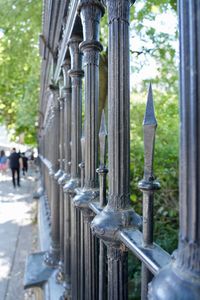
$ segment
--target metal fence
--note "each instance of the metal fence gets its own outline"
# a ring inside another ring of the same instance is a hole
[[[153,237],[153,208],[154,192],[161,187],[155,179],[153,173],[154,145],[157,122],[155,117],[152,90],[150,85],[143,126],[144,130],[144,175],[138,186],[143,194],[143,215],[139,216],[130,204],[130,170],[129,67],[129,26],[130,0],[109,0],[105,1],[89,0],[80,1],[58,1],[53,10],[60,11],[65,2],[67,14],[63,16],[64,24],[59,35],[59,47],[56,56],[50,53],[47,37],[42,49],[43,60],[42,67],[41,110],[44,116],[40,121],[39,146],[44,192],[46,216],[51,228],[51,247],[42,257],[43,263],[56,269],[56,280],[65,288],[61,299],[83,300],[128,299],[128,251],[132,252],[142,263],[141,280],[141,299],[200,299],[200,201],[199,196],[200,124],[200,90],[200,37],[200,0],[179,0],[180,58],[180,217],[179,246],[173,258],[155,243]],[[108,118],[107,125],[104,111],[101,112],[101,120],[98,120],[99,80],[99,54],[102,48],[99,38],[100,21],[106,9],[108,13],[109,38],[108,45]],[[43,284],[48,277],[36,278],[26,281],[26,287]],[[45,1],[44,18],[44,33],[49,20],[49,1]],[[49,64],[53,65],[53,78],[49,84]],[[82,80],[84,84],[84,97],[82,97]]]

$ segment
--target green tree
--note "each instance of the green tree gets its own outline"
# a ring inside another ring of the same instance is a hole
[[[142,197],[142,193],[138,191],[137,184],[141,178],[143,173],[143,164],[144,158],[142,125],[147,95],[148,86],[151,81],[153,86],[153,90],[155,106],[155,111],[158,124],[156,139],[155,154],[155,161],[154,165],[155,173],[159,180],[162,188],[160,192],[156,193],[155,202],[156,229],[155,234],[158,241],[166,250],[171,251],[176,247],[178,222],[178,115],[178,33],[176,5],[176,1],[163,0],[155,1],[142,1],[137,1],[131,11],[131,35],[136,36],[140,42],[137,46],[132,43],[131,48],[131,59],[132,73],[139,75],[145,67],[148,71],[137,85],[132,84],[131,105],[131,196],[135,206],[141,211]],[[168,23],[171,19],[174,23],[174,26]],[[168,226],[171,230],[165,230]]]
[[[38,107],[39,89],[39,64],[38,37],[41,27],[41,0],[9,0],[0,2],[0,79],[0,121],[6,124],[8,129],[12,129],[13,137],[17,137],[20,133],[24,133],[26,143],[32,144],[36,142],[36,129],[35,125]]]

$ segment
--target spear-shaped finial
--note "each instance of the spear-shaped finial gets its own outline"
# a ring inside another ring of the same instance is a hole
[[[144,125],[152,125],[157,126],[157,122],[155,117],[154,104],[153,98],[152,87],[151,83],[150,83],[148,92],[146,108],[143,124]]]
[[[105,166],[106,156],[106,148],[107,134],[105,118],[105,116],[104,109],[102,112],[100,128],[99,132],[99,136],[100,152],[100,167],[103,166]]]
[[[149,179],[153,179],[153,163],[154,153],[155,135],[157,124],[157,122],[155,116],[153,99],[152,88],[151,84],[150,84],[148,93],[146,109],[143,123],[144,129],[144,161],[145,159],[144,167],[144,179],[149,180]]]
[[[138,186],[143,192],[143,242],[145,246],[150,246],[153,242],[153,211],[154,191],[160,188],[159,182],[154,180],[153,167],[155,136],[157,124],[155,116],[153,100],[152,87],[150,83],[148,94],[146,109],[143,123],[144,133],[144,176],[143,180],[139,182]],[[148,284],[152,279],[152,274],[148,270],[142,262],[142,276],[143,280],[141,288],[141,299],[147,299]]]
[[[100,191],[100,197],[99,195],[100,201],[100,206],[103,208],[104,205],[106,205],[106,175],[108,171],[106,167],[106,149],[107,133],[106,126],[104,109],[102,112],[100,128],[99,133],[100,154],[100,165],[97,171],[99,175],[99,179],[100,185],[99,189]]]

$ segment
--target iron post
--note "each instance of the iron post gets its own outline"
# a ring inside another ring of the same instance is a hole
[[[69,74],[71,78],[72,91],[71,108],[71,171],[71,175],[70,179],[63,188],[66,195],[65,202],[70,202],[65,206],[69,209],[70,227],[71,255],[70,270],[74,269],[73,272],[70,272],[71,278],[71,297],[74,299],[78,299],[80,291],[78,287],[79,283],[80,274],[79,269],[80,264],[79,262],[80,258],[79,254],[80,248],[80,212],[73,207],[72,199],[76,193],[76,188],[78,188],[80,184],[80,175],[79,164],[81,160],[81,145],[80,141],[81,137],[81,128],[82,124],[81,120],[82,106],[82,79],[83,75],[82,66],[82,55],[79,49],[79,45],[82,39],[79,35],[73,35],[69,42],[69,48],[71,60],[71,69],[69,70]],[[69,221],[66,220],[68,225],[69,225]]]
[[[143,124],[144,130],[144,176],[143,180],[139,182],[138,186],[143,193],[143,242],[145,247],[153,247],[153,212],[154,192],[160,188],[159,183],[155,180],[153,170],[154,153],[155,135],[157,124],[154,111],[153,97],[151,84],[150,83],[147,102],[145,115]],[[146,267],[144,263],[142,263],[141,286],[141,299],[146,300],[148,291],[148,283],[153,279],[153,275]]]
[[[89,202],[96,198],[99,194],[98,185],[98,176],[96,172],[98,164],[98,109],[99,87],[99,53],[102,49],[102,45],[99,41],[99,26],[100,20],[104,12],[104,7],[100,1],[88,0],[80,0],[79,11],[83,28],[83,41],[80,45],[80,49],[83,53],[84,57],[83,60],[85,79],[85,128],[84,132],[85,136],[85,168],[84,187],[78,190],[75,198],[73,199],[75,207],[81,210],[84,227],[82,230],[84,234],[84,259],[85,276],[84,283],[85,287],[84,291],[86,293],[80,297],[90,300],[97,298],[98,290],[98,242],[91,234],[90,223],[94,216],[93,212],[89,207]],[[81,258],[83,255],[81,252]]]
[[[130,2],[127,0],[124,1],[120,0],[106,0],[108,11],[109,36],[108,53],[108,145],[108,167],[109,171],[108,182],[109,191],[108,198],[108,203],[101,213],[96,216],[93,221],[91,226],[93,231],[96,235],[107,243],[108,263],[108,299],[118,300],[127,299],[127,253],[126,249],[120,242],[117,235],[119,229],[128,226],[133,226],[137,227],[141,225],[141,218],[130,208],[130,195],[129,190],[130,180],[129,176],[130,150],[130,132],[129,83],[129,24]],[[120,273],[116,271],[120,269]]]
[[[159,272],[152,282],[149,289],[149,299],[176,300],[197,300],[200,296],[200,195],[200,184],[199,186],[200,170],[199,164],[200,156],[200,138],[199,134],[200,122],[200,104],[199,97],[200,75],[200,40],[199,36],[200,30],[200,2],[193,0],[179,0],[179,27],[180,33],[179,37],[180,41],[180,125],[180,153],[179,192],[180,214],[179,242],[178,249],[174,254],[174,258],[170,264]]]
[[[64,108],[64,173],[62,177],[58,181],[62,188],[62,190],[64,186],[70,178],[70,171],[71,149],[70,145],[71,137],[71,79],[69,73],[71,66],[70,57],[69,54],[63,64],[62,68],[64,81],[63,86]],[[63,234],[64,238],[64,245],[63,243],[64,251],[63,261],[64,277],[64,284],[63,282],[65,292],[63,296],[64,300],[69,294],[70,288],[71,266],[71,236],[70,231],[71,233],[70,222],[71,217],[70,214],[70,201],[68,201],[68,195],[64,194],[64,218],[63,222],[64,232]]]
[[[101,122],[99,133],[100,163],[99,169],[98,167],[97,172],[99,176],[99,200],[100,208],[102,209],[106,206],[107,202],[106,193],[106,176],[108,172],[108,170],[106,167],[106,161],[107,135],[107,131],[106,127],[105,114],[103,109],[102,113]],[[106,300],[107,298],[107,276],[106,261],[107,263],[106,256],[107,258],[106,251],[106,246],[102,240],[100,240],[99,247],[99,296],[99,300]]]
[[[55,179],[55,174],[59,168],[59,146],[58,148],[60,138],[59,133],[59,114],[58,87],[52,84],[51,83],[50,88],[52,95],[53,100],[52,103],[51,136],[51,144],[49,147],[51,150],[50,158],[51,163],[49,175],[51,176],[50,183],[50,187],[51,191],[50,196],[51,218],[51,247],[49,251],[45,254],[44,261],[49,265],[53,266],[57,266],[59,261],[60,253],[60,235],[59,231],[60,227],[59,210],[59,193],[58,186]]]

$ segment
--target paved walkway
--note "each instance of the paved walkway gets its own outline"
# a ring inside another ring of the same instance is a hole
[[[23,291],[23,280],[26,256],[35,250],[37,242],[36,239],[36,202],[33,198],[33,194],[35,191],[36,185],[35,176],[36,174],[34,170],[29,170],[27,177],[21,177],[21,187],[14,189],[11,180],[10,171],[9,169],[5,175],[0,174],[0,300],[15,300],[32,299],[29,293]]]

